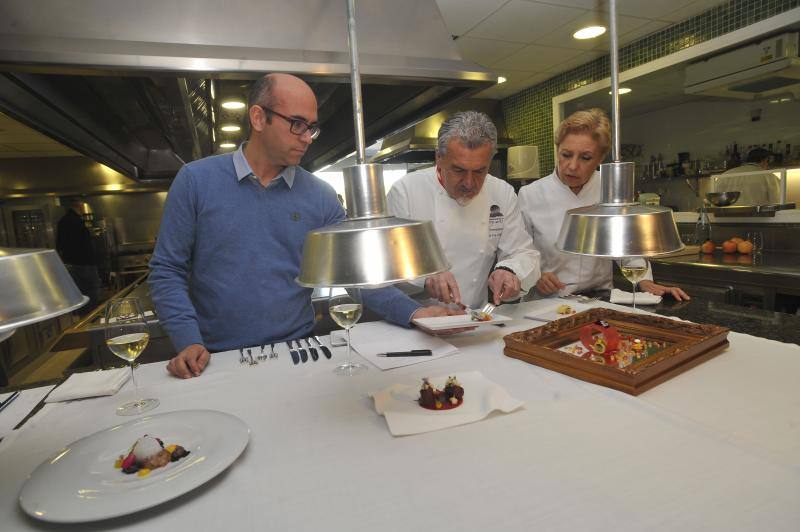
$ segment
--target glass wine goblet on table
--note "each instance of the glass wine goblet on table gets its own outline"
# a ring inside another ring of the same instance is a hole
[[[149,330],[138,298],[123,298],[111,300],[106,307],[105,341],[111,352],[129,363],[136,396],[140,396],[135,377],[134,362],[144,350],[149,340]],[[152,398],[145,399],[139,398],[133,401],[120,405],[117,409],[117,415],[124,416],[130,416],[140,414],[156,408],[159,404],[159,400]]]
[[[352,352],[350,330],[361,317],[363,309],[361,291],[357,288],[348,288],[346,293],[338,295],[332,295],[329,300],[329,312],[332,319],[340,326],[346,330],[347,336],[347,355],[346,362],[336,367],[334,371],[337,375],[350,376],[362,373],[368,369],[364,364],[351,362]]]
[[[646,259],[642,257],[630,257],[624,258],[620,261],[620,269],[622,274],[632,285],[632,297],[633,309],[636,309],[636,292],[638,283],[645,275],[648,269],[648,263]]]

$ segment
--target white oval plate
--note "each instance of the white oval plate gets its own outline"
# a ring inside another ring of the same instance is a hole
[[[22,488],[19,499],[22,509],[31,516],[44,521],[64,523],[88,522],[122,516],[152,507],[177,497],[207,482],[232,464],[248,444],[250,430],[242,420],[232,415],[212,410],[187,410],[146,416],[98,432],[74,442],[47,459],[34,470]],[[115,460],[126,453],[137,439],[146,434],[160,438],[166,444],[179,444],[191,452],[187,457],[151,472],[149,476],[126,475],[114,467]]]
[[[492,325],[502,322],[511,320],[512,318],[493,312],[491,321],[473,321],[469,315],[460,315],[420,318],[412,319],[413,323],[431,330],[440,330],[460,328],[468,328]]]

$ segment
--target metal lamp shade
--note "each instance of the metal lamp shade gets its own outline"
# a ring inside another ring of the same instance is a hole
[[[565,215],[557,243],[558,249],[570,253],[606,257],[657,256],[684,249],[671,210],[663,207],[644,206],[634,202],[634,164],[629,162],[613,162],[601,165],[601,202],[596,205],[569,210]]]
[[[340,287],[379,286],[416,278],[425,275],[443,272],[450,269],[431,223],[390,217],[361,220],[346,220],[339,224],[310,232],[305,241],[301,269],[297,282],[303,286]]]
[[[17,328],[48,319],[75,310],[88,302],[89,298],[81,294],[56,252],[49,249],[0,248],[0,326],[0,339],[6,338]]]
[[[681,241],[674,221],[672,211],[668,209],[635,204],[621,205],[599,205],[567,210],[559,236],[557,245],[563,252],[606,257],[649,256],[661,255],[683,249],[684,245]]]
[[[365,136],[355,21],[355,1],[347,0],[348,41],[351,63],[351,81],[355,140],[358,164],[343,169],[348,219],[338,224],[309,232],[305,240],[300,273],[296,280],[300,285],[310,287],[377,287],[446,271],[449,267],[431,222],[407,220],[388,216],[386,208],[386,197],[383,180],[383,167],[378,164],[365,164]]]

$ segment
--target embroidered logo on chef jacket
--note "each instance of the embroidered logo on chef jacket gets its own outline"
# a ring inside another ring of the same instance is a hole
[[[504,214],[500,211],[500,207],[497,205],[493,205],[490,207],[489,218],[489,239],[499,239],[502,233],[504,224]]]

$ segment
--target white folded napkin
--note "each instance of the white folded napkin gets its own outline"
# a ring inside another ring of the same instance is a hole
[[[478,370],[455,374],[464,390],[464,400],[460,406],[451,410],[439,411],[428,410],[420,406],[417,401],[422,380],[411,384],[394,384],[383,390],[372,394],[376,412],[385,417],[389,430],[393,436],[401,436],[422,433],[480,421],[496,410],[509,413],[523,407],[524,403],[513,398],[499,385],[487,379]],[[438,390],[444,387],[447,376],[440,376],[428,379]]]
[[[612,289],[610,297],[610,302],[616,304],[633,304],[633,293],[624,291],[617,289]],[[636,303],[644,305],[654,305],[660,303],[663,297],[647,292],[636,292]]]
[[[54,390],[45,401],[47,403],[60,402],[92,397],[112,395],[116,394],[119,390],[130,378],[130,368],[125,368],[72,374],[68,379]]]
[[[429,361],[458,353],[458,348],[442,339],[429,335],[417,329],[408,329],[382,321],[375,321],[356,325],[351,330],[351,339],[353,348],[364,358],[382,370],[390,369]],[[432,356],[386,357],[379,357],[378,354],[394,351],[408,351],[418,349],[431,349]]]

